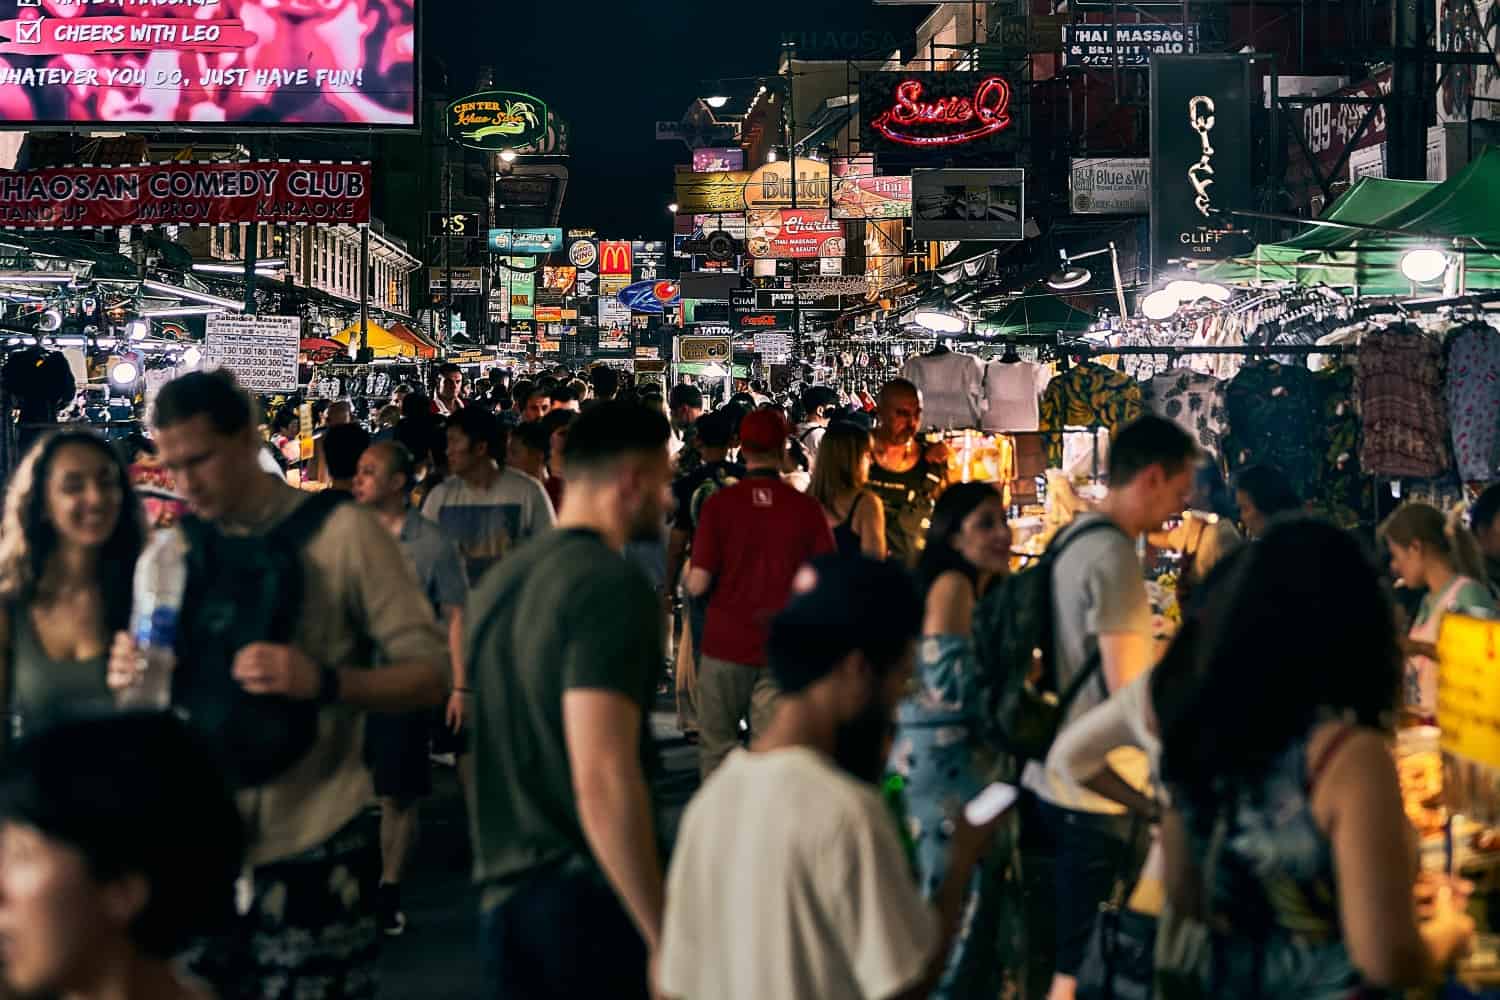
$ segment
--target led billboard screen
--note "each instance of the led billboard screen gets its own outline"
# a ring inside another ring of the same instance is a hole
[[[0,0],[0,121],[15,127],[138,123],[169,127],[387,126],[416,126],[416,0]]]

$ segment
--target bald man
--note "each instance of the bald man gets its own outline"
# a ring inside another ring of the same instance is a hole
[[[355,500],[373,510],[384,525],[397,538],[440,620],[447,622],[454,687],[447,704],[446,723],[457,733],[463,726],[469,693],[462,656],[462,613],[468,589],[463,560],[455,544],[438,525],[411,508],[408,499],[414,482],[415,462],[405,446],[395,441],[384,441],[368,447],[360,457],[354,482]],[[393,714],[369,713],[364,748],[382,810],[382,883],[377,901],[382,931],[391,936],[403,934],[407,921],[400,902],[400,881],[417,833],[418,803],[431,792],[428,744],[430,717],[427,712]]]
[[[921,550],[927,525],[938,497],[947,484],[949,448],[942,441],[924,448],[917,435],[921,426],[922,404],[920,391],[911,381],[896,378],[883,386],[877,399],[877,424],[874,434],[875,444],[868,486],[885,504],[888,557],[914,567]]]

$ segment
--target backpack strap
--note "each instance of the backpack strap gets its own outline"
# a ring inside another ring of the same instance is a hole
[[[1059,718],[1066,719],[1071,706],[1086,685],[1097,676],[1103,689],[1104,696],[1108,698],[1110,693],[1102,673],[1102,653],[1096,648],[1086,661],[1082,669],[1059,695]],[[1111,519],[1102,516],[1059,536],[1047,550],[1049,582],[1047,586],[1052,587],[1055,564],[1065,550],[1080,538],[1100,529],[1110,529],[1129,539],[1123,530]]]
[[[322,526],[335,509],[345,503],[348,498],[341,494],[325,490],[311,495],[290,514],[274,527],[270,533],[276,542],[284,543],[294,550],[300,550]]]

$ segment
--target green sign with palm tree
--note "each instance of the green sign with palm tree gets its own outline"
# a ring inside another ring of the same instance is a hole
[[[547,105],[536,97],[522,93],[503,91],[483,91],[454,101],[447,108],[448,134],[451,139],[467,147],[483,150],[498,150],[513,149],[535,143],[547,135],[549,114]]]

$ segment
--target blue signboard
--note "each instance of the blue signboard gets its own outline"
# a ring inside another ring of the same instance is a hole
[[[563,234],[561,228],[538,228],[534,229],[490,229],[489,234],[488,247],[491,252],[547,253],[560,251],[563,246]]]
[[[657,314],[664,312],[666,308],[680,305],[681,300],[680,287],[676,282],[664,280],[636,282],[623,289],[618,295],[618,301],[634,312]]]

